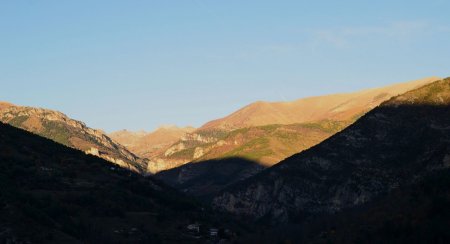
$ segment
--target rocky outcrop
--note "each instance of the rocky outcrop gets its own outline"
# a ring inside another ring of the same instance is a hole
[[[180,166],[186,164],[186,160],[178,160],[174,159],[168,160],[157,158],[153,159],[148,160],[147,167],[147,172],[150,174],[155,174],[162,171],[169,169],[175,168]]]
[[[185,149],[186,149],[186,147],[184,143],[182,142],[180,143],[175,144],[177,145],[172,146],[168,149],[165,151],[164,156],[168,157],[176,153]]]
[[[450,79],[445,79],[395,97],[368,113],[351,126],[320,144],[310,149],[289,158],[255,176],[225,190],[213,199],[214,208],[255,219],[267,219],[273,222],[295,221],[310,213],[330,213],[339,211],[366,203],[393,189],[416,182],[429,173],[449,167],[448,160],[450,153]]]
[[[98,151],[95,155],[113,163],[137,172],[145,173],[146,166],[145,163],[123,146],[117,143],[107,136],[101,131],[87,127],[85,123],[70,118],[61,112],[40,108],[17,106],[12,105],[0,110],[0,121],[7,123],[55,141],[70,147],[78,149],[89,153],[94,148]]]
[[[156,173],[161,171],[171,169],[183,165],[192,161],[201,159],[205,155],[213,148],[214,148],[216,143],[226,136],[227,131],[217,130],[197,130],[197,131],[183,134],[178,141],[168,147],[158,155],[149,158],[149,162],[148,169],[150,173]]]

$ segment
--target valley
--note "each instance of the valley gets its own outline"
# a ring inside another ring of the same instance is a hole
[[[380,240],[393,238],[392,230],[400,242],[412,239],[413,230],[423,242],[447,237],[442,230],[430,231],[425,225],[448,225],[445,219],[433,217],[437,214],[448,216],[447,208],[450,159],[450,140],[448,131],[450,127],[450,78],[438,80],[432,78],[403,84],[404,93],[395,96],[391,85],[392,95],[378,95],[382,88],[369,90],[372,106],[355,107],[343,117],[327,117],[323,120],[285,124],[254,125],[231,129],[209,123],[200,128],[162,127],[151,133],[122,131],[109,134],[88,127],[82,122],[71,119],[59,112],[46,109],[18,106],[8,103],[0,103],[1,182],[3,190],[0,196],[2,240],[37,241],[50,243],[96,241],[110,241],[131,243],[154,242],[214,243],[218,241],[270,243],[280,240],[292,240],[310,243],[343,242],[356,242],[374,234]],[[405,205],[405,199],[410,199],[417,204],[400,210],[396,204]],[[403,224],[394,229],[386,224],[401,221]],[[29,232],[23,222],[39,226]],[[389,218],[384,215],[401,211],[401,216]],[[165,159],[155,162],[154,158],[163,154]],[[374,226],[361,229],[355,223]]]
[[[439,0],[419,1],[254,1],[175,0],[171,1],[29,1],[0,1],[0,244],[351,244],[450,244],[450,81],[448,64],[450,49],[450,1]]]

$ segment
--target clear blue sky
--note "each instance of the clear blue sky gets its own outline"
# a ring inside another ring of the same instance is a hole
[[[142,129],[151,130],[161,124],[200,125],[209,120],[223,116],[249,103],[259,100],[275,101],[296,99],[307,96],[355,90],[430,76],[450,76],[450,0],[408,1],[280,1],[252,1],[234,0],[220,1],[188,0],[170,1],[56,0],[50,1],[20,0],[8,1],[0,1],[0,99],[23,105],[43,107],[60,110],[72,117],[86,122],[89,126],[110,131],[126,128],[132,130]]]

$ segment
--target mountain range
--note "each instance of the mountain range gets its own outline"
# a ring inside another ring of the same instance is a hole
[[[379,88],[369,89],[351,93],[328,95],[301,99],[290,102],[257,102],[249,105],[221,119],[211,121],[192,132],[186,134],[170,146],[164,149],[163,153],[149,158],[149,172],[155,173],[177,167],[190,162],[197,162],[219,158],[238,157],[257,162],[265,167],[269,167],[294,154],[307,149],[319,143],[348,126],[365,113],[392,97],[437,80],[437,76],[424,79],[401,83]]]
[[[151,158],[162,153],[170,146],[176,142],[181,138],[187,133],[193,132],[196,129],[192,127],[186,127],[182,128],[175,126],[162,126],[151,132],[141,131],[135,132],[124,130],[118,131],[108,134],[108,136],[126,147],[131,151],[140,157],[145,158]]]
[[[256,102],[222,119],[209,122],[199,128],[162,127],[153,132],[120,131],[107,135],[57,111],[16,105],[0,101],[0,241],[8,243],[180,243],[272,243],[277,242],[324,243],[447,243],[450,212],[450,78],[440,79],[434,77],[360,92],[302,99],[288,103]]]
[[[429,77],[429,78],[394,84],[383,87],[363,90],[355,92],[312,97],[299,99],[291,102],[255,102],[221,119],[211,121],[202,126],[199,130],[210,129],[223,129],[228,130],[274,124],[279,124],[283,125],[327,120],[342,121],[353,120],[355,116],[359,116],[377,106],[382,102],[387,100],[392,97],[440,79],[439,77]]]
[[[353,123],[360,115],[346,121],[341,121],[330,119],[318,121],[284,125],[277,124],[248,127],[225,132],[221,140],[214,144],[207,154],[189,163],[157,173],[156,176],[168,184],[186,193],[207,198],[213,195],[233,182],[237,182],[258,173],[263,169],[271,166],[287,157],[307,149],[325,140]],[[351,108],[356,108],[356,111],[362,111],[363,105],[358,107],[354,104],[366,104],[366,109],[385,100],[402,91],[407,91],[432,82],[437,78],[429,78],[410,82],[397,84],[382,88],[372,89],[346,95],[350,100],[345,103]],[[341,100],[344,95],[332,95],[328,96],[309,99],[305,99],[312,104],[325,104],[329,107],[331,106],[327,99],[331,97],[337,97]],[[197,151],[204,145],[208,146],[208,144],[197,144],[187,141],[191,145],[195,145]],[[242,174],[228,171],[230,167],[239,169]],[[201,127],[196,133],[203,135],[203,130],[208,131],[212,128],[205,129]],[[223,180],[226,172],[230,172],[227,180]],[[389,95],[379,96],[387,91]],[[346,119],[343,115],[339,112],[340,118]],[[297,103],[304,103],[303,98]],[[204,170],[207,168],[214,168],[214,170]],[[269,159],[270,164],[263,159]],[[171,158],[179,154],[175,153]],[[183,149],[180,153],[187,151]],[[350,112],[344,115],[349,116]],[[213,137],[208,140],[213,141]],[[163,167],[167,165],[162,163]]]

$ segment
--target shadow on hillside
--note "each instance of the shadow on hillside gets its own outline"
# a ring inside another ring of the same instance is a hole
[[[261,231],[248,239],[242,239],[242,243],[275,243],[281,240],[290,240],[295,243],[447,243],[450,238],[447,229],[440,227],[449,225],[450,187],[450,104],[449,96],[434,96],[418,104],[404,104],[394,101],[387,102],[369,112],[353,124],[320,144],[284,160],[238,186],[226,188],[227,196],[220,199],[220,205],[237,209],[236,213],[247,213],[255,209],[259,211],[268,209],[260,219],[252,218],[262,225],[267,224],[269,230]],[[300,198],[306,201],[316,201],[313,207],[317,207],[321,203],[347,200],[353,195],[353,199],[358,199],[368,193],[373,196],[366,202],[355,204],[353,200],[336,213],[327,209],[313,212],[309,210],[311,205],[295,205],[294,199]],[[288,222],[281,224],[270,214],[279,210],[286,207],[289,217]],[[258,188],[254,186],[263,186],[266,191],[274,194],[264,198],[246,198],[241,196],[256,196]],[[284,200],[274,189],[278,179],[282,179],[281,194],[289,191],[290,196]],[[354,189],[349,189],[347,182],[352,182]],[[342,197],[338,197],[339,193],[346,191]],[[251,217],[243,215],[247,219],[252,220]]]
[[[189,195],[205,198],[207,198],[217,193],[224,188],[254,175],[265,168],[260,163],[239,157],[233,157],[229,158],[209,160],[198,162],[192,162],[176,168],[157,173],[155,176],[163,181],[167,184]]]
[[[71,148],[15,127],[0,122],[0,243],[143,243],[190,242],[192,238],[180,235],[180,227],[189,224],[189,219],[201,219],[205,225],[214,220],[214,216],[202,210],[198,202],[186,197],[150,178],[147,178],[99,158]]]

